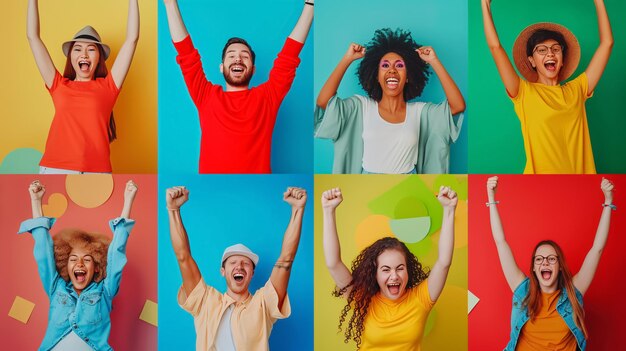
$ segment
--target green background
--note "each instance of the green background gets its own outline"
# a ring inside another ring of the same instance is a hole
[[[469,5],[469,107],[473,116],[469,130],[469,173],[522,173],[526,161],[519,121],[514,111],[512,103],[507,95],[485,40],[480,1],[471,1]],[[606,0],[605,2],[611,23],[615,42],[609,62],[593,96],[586,102],[587,116],[597,173],[626,173],[626,118],[622,115],[626,108],[626,97],[623,87],[626,82],[625,64],[626,24],[622,17],[626,12],[626,3],[618,0]],[[575,34],[581,44],[581,61],[572,78],[584,71],[599,43],[598,28],[594,2],[590,0],[584,1],[559,0],[549,1],[530,0],[525,2],[494,0],[492,4],[492,13],[501,42],[511,59],[511,50],[516,37],[526,26],[538,22],[555,22],[564,25]]]

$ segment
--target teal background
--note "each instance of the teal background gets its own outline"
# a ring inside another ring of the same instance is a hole
[[[470,173],[522,173],[526,162],[519,120],[507,95],[485,40],[480,1],[472,1],[469,10],[470,25],[469,30],[470,52],[469,57],[471,69],[469,73],[470,87],[469,103],[475,116],[471,123],[470,136]],[[611,57],[602,78],[599,82],[592,97],[586,103],[588,122],[596,167],[598,173],[626,173],[626,140],[623,136],[626,126],[622,113],[626,108],[626,101],[623,89],[626,78],[624,71],[626,35],[626,23],[623,19],[626,9],[626,2],[615,0],[605,1],[611,23],[615,42]],[[572,78],[584,72],[599,43],[597,19],[593,1],[570,1],[564,0],[546,1],[532,0],[524,1],[492,1],[492,14],[502,44],[511,59],[511,51],[517,35],[528,25],[538,22],[554,22],[564,25],[575,34],[581,44],[581,61]]]
[[[303,2],[290,0],[252,1],[181,0],[179,6],[185,23],[193,41],[201,56],[205,73],[211,82],[224,86],[225,82],[219,68],[223,46],[230,37],[236,36],[244,38],[249,42],[256,54],[256,71],[251,81],[251,88],[266,81],[273,62],[298,19],[303,7]],[[198,113],[189,95],[181,72],[176,60],[176,52],[172,43],[163,3],[159,1],[158,51],[159,97],[159,159],[158,166],[160,174],[198,173],[200,142],[200,127]],[[312,124],[308,117],[312,99],[312,41],[313,27],[310,32],[300,57],[301,62],[291,89],[281,105],[273,134],[271,164],[273,173],[312,173]]]
[[[222,292],[226,291],[225,279],[220,275],[221,259],[224,248],[237,243],[242,243],[260,256],[249,290],[253,293],[265,284],[269,278],[274,264],[280,253],[284,233],[291,215],[291,207],[281,199],[287,186],[298,186],[307,189],[308,198],[304,216],[300,244],[294,264],[288,288],[292,311],[291,317],[275,322],[270,339],[270,350],[313,350],[313,201],[313,176],[297,175],[191,175],[175,176],[159,175],[159,231],[158,246],[159,268],[158,283],[159,305],[159,350],[194,350],[196,337],[192,316],[177,305],[177,296],[182,280],[169,235],[169,223],[164,196],[166,188],[184,184],[190,191],[189,200],[180,210],[188,235],[192,252],[206,283]]]
[[[431,46],[461,90],[469,109],[467,90],[468,50],[467,27],[467,1],[459,0],[434,1],[398,0],[383,1],[377,0],[350,0],[348,1],[320,1],[316,6],[316,16],[314,61],[315,69],[314,83],[315,99],[322,86],[347,50],[350,43],[355,42],[363,45],[370,41],[376,29],[388,27],[394,29],[399,28],[410,30],[414,39],[418,44]],[[451,149],[450,173],[467,173],[468,112],[466,108],[464,124],[460,137]],[[315,173],[332,173],[333,148],[331,140],[314,139]],[[357,94],[367,95],[359,86],[356,71],[359,61],[355,61],[347,71],[338,90],[338,96],[345,98]],[[445,99],[445,95],[437,77],[433,72],[424,91],[417,101],[434,102],[438,103]]]

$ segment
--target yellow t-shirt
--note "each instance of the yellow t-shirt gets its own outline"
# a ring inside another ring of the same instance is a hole
[[[543,351],[547,350],[562,351],[577,351],[577,343],[575,337],[563,319],[556,310],[556,306],[560,296],[560,289],[552,293],[542,293],[542,305],[539,313],[534,320],[529,320],[523,327],[518,340],[516,351]]]
[[[550,86],[539,83],[533,83],[520,79],[519,93],[512,99],[515,111],[520,121],[527,161],[523,174],[596,174],[586,115],[585,102],[589,97],[587,75],[583,73],[573,80],[563,85],[555,86]]]
[[[372,298],[364,324],[364,330],[362,336],[361,351],[419,351],[424,330],[428,315],[435,303],[430,298],[427,281],[425,280],[417,286],[407,291],[402,297],[395,301],[389,300],[379,293]]]

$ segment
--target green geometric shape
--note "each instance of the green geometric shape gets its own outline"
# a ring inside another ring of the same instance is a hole
[[[412,196],[413,197],[407,197],[399,200],[394,210],[394,219],[399,219],[421,217],[428,217],[428,210],[422,201],[417,198]]]
[[[424,239],[428,235],[431,223],[430,217],[420,217],[414,218],[396,219],[389,222],[393,233],[398,239],[405,243],[416,243]]]
[[[431,189],[429,189],[421,178],[417,176],[412,176],[390,189],[385,193],[369,202],[368,205],[373,214],[379,214],[387,216],[391,218],[396,218],[396,211],[401,201],[412,201],[404,199],[412,197],[419,200],[426,210],[431,222],[430,229],[428,234],[432,234],[440,229],[443,215],[443,209]],[[412,202],[415,206],[416,213],[420,212],[421,205]],[[401,214],[410,212],[401,205],[400,210]]]
[[[40,151],[30,148],[18,148],[9,153],[4,159],[0,165],[0,174],[39,174],[39,164],[42,154]]]
[[[460,200],[467,200],[468,196],[468,189],[467,176],[459,176],[455,175],[445,174],[446,175],[441,175],[436,178],[433,184],[433,191],[438,193],[441,186],[448,186],[457,193],[457,195]]]

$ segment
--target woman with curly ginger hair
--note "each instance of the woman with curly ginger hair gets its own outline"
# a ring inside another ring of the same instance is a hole
[[[432,47],[417,45],[409,31],[385,29],[376,30],[374,37],[367,46],[352,43],[345,54],[320,91],[316,102],[315,121],[315,137],[332,139],[335,147],[334,173],[385,173],[389,174],[414,173],[448,173],[449,164],[449,146],[458,136],[462,119],[455,123],[452,116],[465,111],[465,101],[458,87],[439,60]],[[356,95],[346,99],[336,97],[338,87],[348,67],[356,60],[362,58],[357,72],[360,84],[368,96]],[[408,101],[421,95],[429,77],[428,64],[432,67],[440,81],[447,100],[439,104]]]
[[[49,232],[56,219],[43,217],[42,199],[46,188],[37,180],[29,185],[33,218],[25,221],[21,224],[19,233],[31,232],[35,242],[34,253],[43,287],[50,300],[50,307],[47,330],[39,350],[75,350],[79,351],[102,350],[111,350],[108,341],[111,325],[110,315],[112,300],[118,292],[123,268],[127,261],[125,252],[127,239],[135,221],[129,218],[137,187],[131,180],[126,184],[123,209],[120,217],[110,221],[110,226],[113,232],[112,240],[102,234],[95,234],[75,229],[67,229],[60,232],[52,238]]]
[[[363,349],[419,351],[428,314],[443,290],[452,260],[454,244],[454,219],[456,206],[458,201],[457,194],[449,187],[441,187],[437,198],[443,207],[443,219],[439,243],[438,257],[430,272],[422,267],[418,260],[400,240],[390,237],[382,238],[363,250],[352,263],[351,270],[342,262],[335,215],[336,208],[343,200],[341,189],[335,188],[322,193],[324,254],[327,267],[336,285],[335,296],[347,298],[347,302],[341,313],[339,324],[340,330],[347,321],[344,334],[346,343],[351,340],[355,341],[357,349]],[[351,309],[353,314],[348,318]]]

